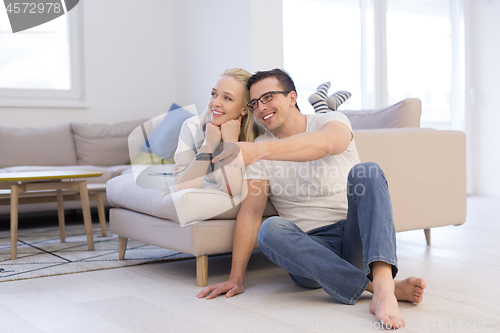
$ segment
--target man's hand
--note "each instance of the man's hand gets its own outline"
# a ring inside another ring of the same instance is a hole
[[[206,296],[206,299],[210,299],[215,297],[221,294],[225,293],[227,298],[231,297],[244,291],[244,288],[242,284],[236,281],[232,280],[227,280],[229,281],[224,282],[204,288],[197,296],[198,298],[202,298]]]
[[[212,160],[214,163],[219,162],[224,166],[230,166],[234,167],[239,168],[252,164],[262,159],[264,153],[261,148],[259,143],[242,142],[238,142],[230,146]]]

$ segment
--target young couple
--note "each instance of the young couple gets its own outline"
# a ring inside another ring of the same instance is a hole
[[[256,73],[249,78],[246,84],[225,73],[215,84],[207,112],[199,118],[188,119],[182,128],[180,142],[187,140],[186,147],[194,151],[190,161],[176,160],[175,178],[178,185],[186,186],[183,177],[189,182],[190,187],[201,187],[204,178],[185,177],[189,171],[202,167],[207,171],[212,162],[227,166],[235,180],[235,192],[245,194],[237,218],[233,242],[232,266],[228,281],[204,288],[197,296],[209,299],[223,293],[230,297],[242,292],[245,271],[256,241],[265,255],[288,272],[295,283],[306,288],[321,288],[336,300],[346,304],[354,304],[365,290],[373,293],[370,310],[386,328],[400,328],[406,324],[398,306],[398,301],[421,303],[426,285],[424,279],[412,277],[402,280],[394,280],[397,270],[396,244],[391,205],[386,179],[380,167],[374,163],[360,163],[349,121],[342,113],[332,112],[303,115],[297,107],[297,93],[291,77],[280,68]],[[262,216],[268,197],[280,215],[262,221]],[[231,181],[214,173],[211,182],[221,184],[223,189],[229,193],[234,190]],[[250,112],[267,130],[255,139]],[[201,153],[214,153],[213,160],[203,161],[195,157]],[[245,182],[240,169],[230,167],[246,165]]]

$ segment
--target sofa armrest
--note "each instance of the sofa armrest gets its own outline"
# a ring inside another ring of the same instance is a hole
[[[362,162],[375,162],[379,164],[386,176],[392,201],[395,227],[397,231],[402,231],[420,229],[427,229],[432,227],[461,224],[465,222],[466,210],[466,169],[465,146],[465,133],[458,131],[447,131],[423,129],[405,129],[397,130],[354,131],[354,136],[359,155]]]

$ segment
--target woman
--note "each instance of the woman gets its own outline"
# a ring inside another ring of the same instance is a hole
[[[173,169],[175,182],[177,191],[188,188],[202,188],[204,180],[216,187],[222,187],[223,191],[233,196],[240,195],[243,176],[243,169],[228,167],[221,169],[218,164],[212,164],[211,158],[217,155],[228,145],[241,141],[252,142],[259,133],[259,127],[254,123],[252,114],[248,112],[249,92],[246,85],[251,74],[242,69],[235,68],[226,70],[218,79],[212,89],[207,109],[202,115],[189,118],[184,122],[180,134],[178,147],[174,156],[175,164]]]

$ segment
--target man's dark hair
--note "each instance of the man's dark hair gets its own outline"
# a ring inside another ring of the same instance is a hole
[[[264,79],[272,77],[276,78],[284,91],[294,91],[297,95],[297,92],[293,81],[290,75],[284,70],[280,68],[276,68],[271,70],[265,71],[259,71],[253,74],[248,81],[247,87],[250,91],[251,86],[256,83]],[[300,112],[297,102],[295,105]]]

